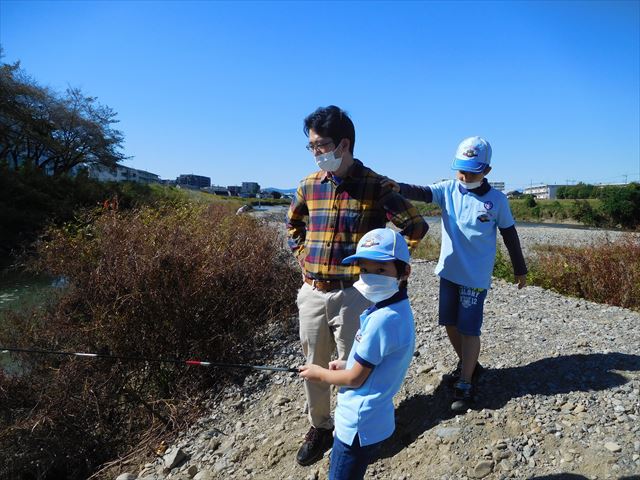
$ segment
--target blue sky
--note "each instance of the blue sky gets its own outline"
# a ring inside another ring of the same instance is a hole
[[[380,173],[408,183],[425,184],[453,176],[449,166],[458,143],[467,136],[484,135],[493,145],[493,169],[489,179],[506,182],[508,190],[540,183],[640,181],[640,1],[359,2],[17,1],[0,0],[0,39],[7,63],[20,60],[24,69],[40,83],[58,90],[78,86],[118,112],[119,127],[125,135],[124,153],[133,157],[124,164],[173,178],[186,172],[210,176],[215,185],[236,185],[243,181],[256,181],[263,187],[291,188],[316,167],[312,157],[304,148],[303,118],[318,106],[337,104],[350,114],[356,126],[355,156]]]

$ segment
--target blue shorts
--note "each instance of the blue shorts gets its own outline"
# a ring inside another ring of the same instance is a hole
[[[450,326],[455,325],[461,334],[471,336],[480,336],[483,319],[483,309],[484,303],[487,293],[486,289],[467,287],[456,284],[446,279],[441,277],[440,282],[439,309],[439,325]]]

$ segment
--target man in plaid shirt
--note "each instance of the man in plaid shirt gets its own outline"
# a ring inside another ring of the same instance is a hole
[[[319,108],[304,120],[304,131],[309,139],[307,148],[314,156],[320,170],[302,179],[288,213],[287,220],[289,244],[303,270],[304,282],[297,296],[302,347],[308,363],[327,368],[333,352],[337,347],[338,359],[347,359],[359,324],[359,316],[370,304],[352,285],[358,278],[359,268],[353,264],[342,265],[341,261],[354,253],[361,237],[370,230],[385,227],[389,220],[400,229],[412,250],[426,233],[428,226],[415,207],[407,200],[390,189],[381,187],[382,177],[353,157],[355,134],[354,125],[346,113],[336,106]],[[304,382],[311,426],[297,455],[298,463],[305,466],[317,462],[333,443],[333,423],[330,410],[330,385]]]

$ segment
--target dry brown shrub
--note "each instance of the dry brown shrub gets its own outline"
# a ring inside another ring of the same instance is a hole
[[[99,352],[159,359],[200,359],[218,362],[247,363],[265,361],[255,357],[257,335],[274,322],[286,319],[294,312],[299,276],[280,232],[251,217],[234,215],[222,206],[183,205],[178,207],[146,208],[127,213],[112,212],[87,218],[51,231],[39,246],[39,267],[69,280],[69,286],[58,304],[43,318],[29,318],[14,314],[0,329],[0,344],[51,350]],[[126,455],[134,446],[155,441],[197,416],[198,398],[238,372],[151,362],[128,362],[36,355],[19,356],[21,375],[0,377],[0,478],[85,478],[103,463]]]
[[[531,272],[533,283],[566,294],[602,303],[640,310],[640,235],[627,234],[614,241],[609,240],[586,246],[543,246],[535,247],[535,261]]]

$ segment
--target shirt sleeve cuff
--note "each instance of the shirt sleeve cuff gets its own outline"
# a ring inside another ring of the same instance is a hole
[[[362,358],[362,357],[357,354],[359,353],[355,353],[354,355],[354,359],[363,366],[368,368],[372,369],[376,366],[375,365]]]

